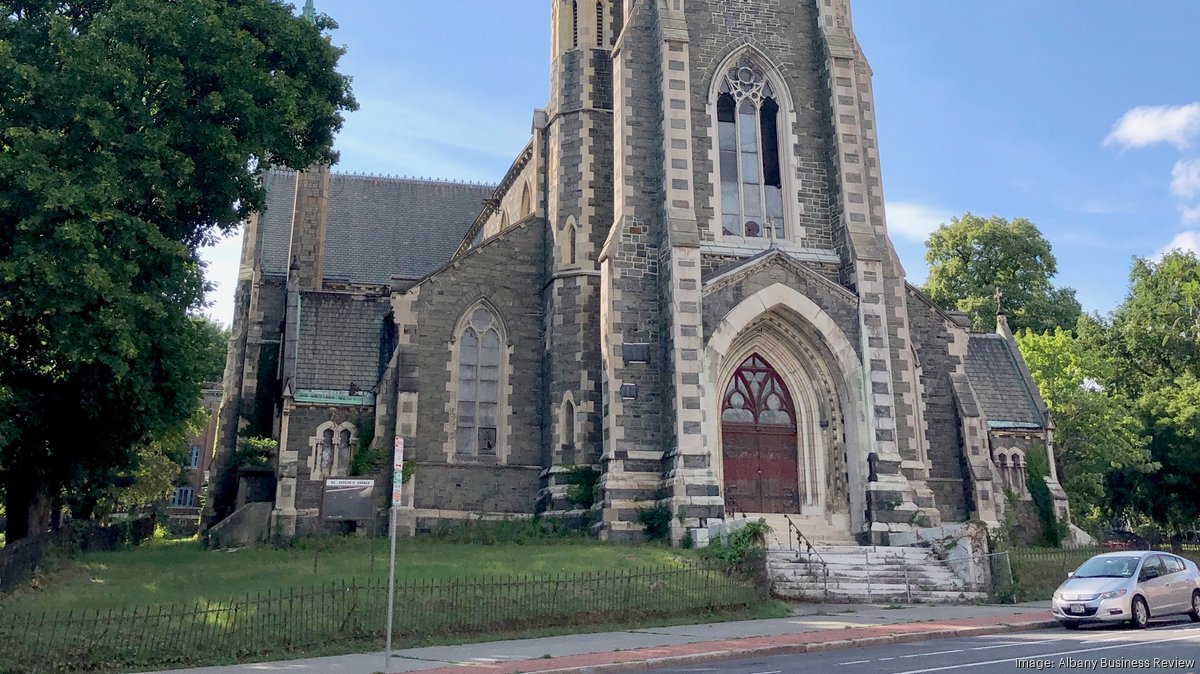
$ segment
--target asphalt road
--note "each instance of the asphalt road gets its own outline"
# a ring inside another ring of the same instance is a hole
[[[1200,672],[1200,625],[1189,622],[1154,622],[1148,630],[1137,631],[1122,627],[1096,627],[1070,632],[1060,628],[989,636],[937,640],[915,643],[760,658],[652,671],[660,674],[698,674],[710,672],[725,674],[791,674],[795,672],[814,672],[822,674],[920,674],[963,671],[975,674],[1051,671],[1078,672]]]

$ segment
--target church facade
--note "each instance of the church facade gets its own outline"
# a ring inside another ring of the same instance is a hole
[[[267,175],[268,208],[247,223],[218,446],[228,464],[240,432],[277,438],[271,531],[287,537],[318,529],[323,480],[363,472],[355,457],[389,452],[402,437],[410,464],[400,522],[410,532],[465,518],[581,513],[566,484],[583,466],[599,473],[591,515],[597,535],[611,539],[641,538],[640,511],[668,510],[674,542],[742,514],[786,515],[819,535],[885,544],[890,534],[970,519],[999,523],[1006,508],[1029,499],[1025,484],[1029,453],[1039,453],[1060,520],[1070,516],[1054,470],[1052,423],[1001,315],[997,334],[972,333],[965,316],[937,308],[909,283],[888,236],[869,66],[853,33],[848,0],[551,0],[550,102],[533,113],[531,138],[496,186],[335,174],[323,167]],[[366,469],[382,486],[390,481],[390,461]]]

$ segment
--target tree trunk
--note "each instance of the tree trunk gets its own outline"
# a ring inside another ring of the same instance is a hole
[[[8,543],[31,536],[44,535],[49,528],[51,511],[50,500],[46,493],[44,482],[35,477],[9,474],[5,491],[6,525],[5,537]]]

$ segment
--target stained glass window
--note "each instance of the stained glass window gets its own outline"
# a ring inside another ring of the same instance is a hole
[[[717,101],[719,166],[720,180],[722,231],[724,235],[754,238],[781,238],[785,234],[779,135],[779,109],[772,86],[749,60],[743,60],[726,73]]]

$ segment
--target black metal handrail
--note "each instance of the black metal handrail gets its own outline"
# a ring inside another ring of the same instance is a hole
[[[791,548],[791,535],[794,530],[796,537],[796,547],[793,548],[799,555],[801,542],[803,542],[806,548],[805,552],[811,556],[815,555],[822,565],[826,564],[825,560],[815,549],[812,543],[803,533],[795,523],[785,513],[784,517],[787,522],[789,528],[788,541]]]

